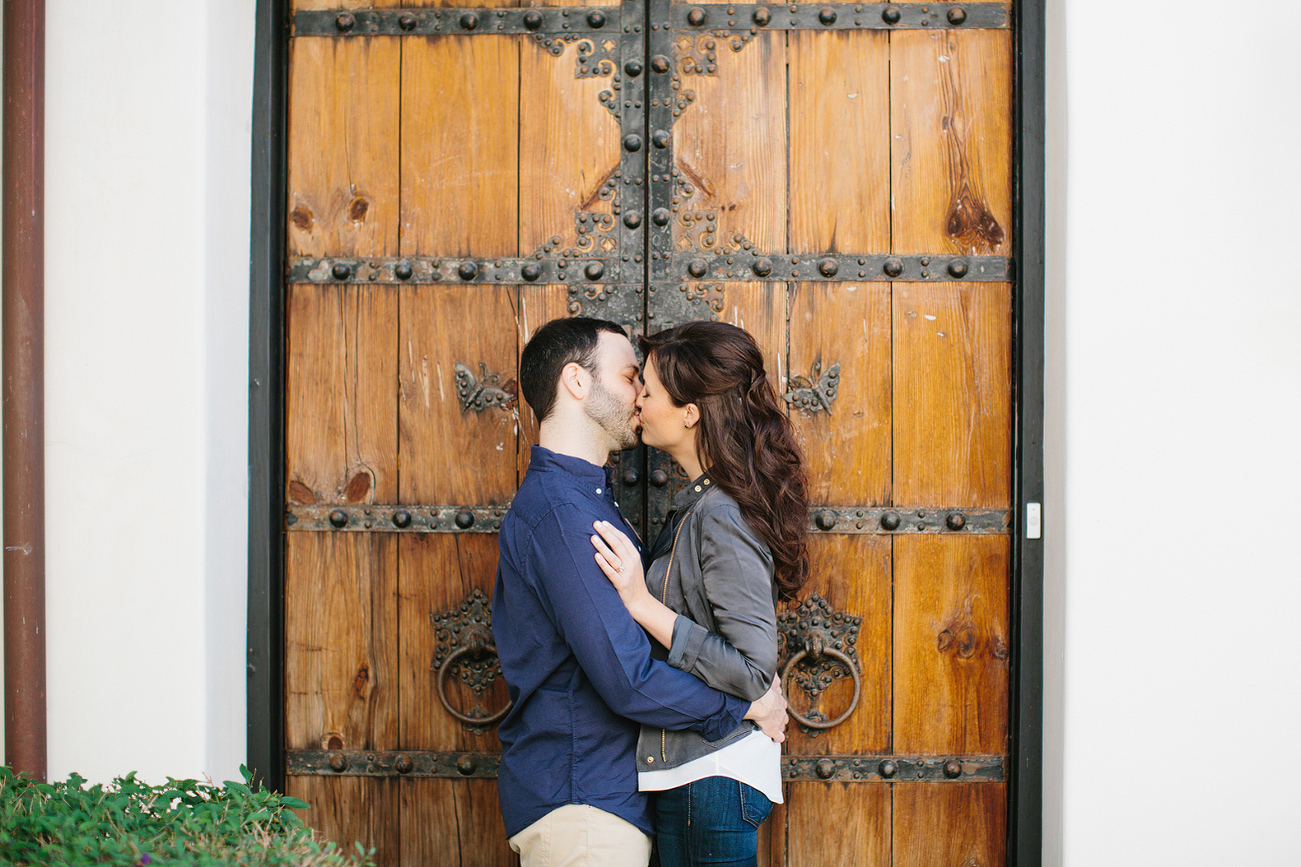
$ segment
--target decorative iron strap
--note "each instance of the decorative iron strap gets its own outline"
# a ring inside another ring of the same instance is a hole
[[[780,30],[932,29],[951,28],[974,29],[1006,29],[1010,27],[1009,17],[1002,3],[980,3],[874,4],[835,3],[790,5],[774,4],[673,4],[671,21],[674,31],[735,31]]]
[[[555,284],[560,283],[618,283],[621,271],[621,261],[615,258],[574,258],[537,256],[526,258],[497,258],[487,259],[431,257],[345,258],[295,258],[290,260],[285,279],[290,283],[403,283],[418,284],[441,283],[464,284],[523,283]],[[641,275],[638,267],[629,275],[634,279]]]
[[[493,533],[499,531],[501,521],[509,507],[509,503],[500,505],[437,506],[419,505],[315,505],[289,504],[286,509],[286,528],[295,531],[327,531],[445,533]],[[820,533],[853,534],[951,534],[1000,535],[1010,533],[1011,512],[1006,510],[976,509],[831,506],[817,506],[810,509],[809,528]],[[618,475],[623,486],[635,487],[642,481],[637,470],[629,469]],[[658,480],[653,471],[652,486]]]
[[[888,281],[931,282],[961,280],[968,282],[1005,282],[1011,279],[1011,258],[992,256],[850,254],[767,255],[753,250],[749,241],[741,241],[741,249],[707,258],[699,254],[674,254],[667,256],[670,279],[684,280],[767,282]]]
[[[860,756],[782,757],[782,778],[788,782],[871,782],[882,783],[935,782],[1002,782],[1005,778],[1005,760],[998,756],[967,756],[933,757],[864,755]],[[490,779],[497,777],[500,758],[498,754],[481,752],[291,750],[287,752],[287,774],[298,776],[346,776]]]
[[[618,34],[622,29],[621,7],[612,6],[599,8],[583,7],[557,8],[468,8],[329,10],[302,10],[293,15],[291,36],[349,36],[471,34],[531,34],[536,33],[594,35],[600,33]],[[640,27],[641,17],[633,13],[628,18]]]

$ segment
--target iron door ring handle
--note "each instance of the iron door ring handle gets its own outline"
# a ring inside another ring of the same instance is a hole
[[[816,721],[808,719],[788,705],[788,714],[803,726],[814,729],[829,729],[845,721],[856,708],[861,692],[861,677],[856,666],[848,655],[832,647],[822,647],[822,653],[837,660],[848,669],[853,679],[854,693],[848,708],[839,716],[834,719],[826,721]],[[807,648],[801,648],[788,662],[782,672],[781,680],[783,692],[788,694],[787,681],[796,664],[811,654]]]
[[[440,701],[449,714],[463,723],[474,725],[487,725],[498,722],[506,716],[512,706],[509,701],[501,710],[487,717],[472,717],[462,713],[453,707],[445,695],[444,686],[445,679],[452,662],[476,650],[482,650],[496,655],[495,645],[489,644],[482,648],[477,648],[472,645],[463,646],[455,650],[445,658],[439,668],[436,683],[436,690]]]

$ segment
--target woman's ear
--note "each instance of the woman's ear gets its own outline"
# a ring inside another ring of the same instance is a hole
[[[700,421],[699,407],[693,403],[688,403],[683,408],[683,415],[684,427],[688,429],[692,428]]]

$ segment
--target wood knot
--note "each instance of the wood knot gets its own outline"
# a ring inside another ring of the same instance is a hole
[[[291,212],[291,220],[294,226],[300,230],[305,231],[309,231],[313,228],[314,222],[312,212],[307,208],[302,206],[298,206]]]

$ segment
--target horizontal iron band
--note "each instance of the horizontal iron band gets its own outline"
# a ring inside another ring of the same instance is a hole
[[[294,13],[292,36],[331,36],[336,37],[400,35],[492,34],[511,35],[536,33],[590,35],[619,33],[621,29],[620,5],[605,7],[537,8],[467,8],[332,10],[305,10]],[[635,26],[640,30],[640,19]]]
[[[673,30],[687,32],[785,30],[858,30],[878,29],[893,30],[958,28],[965,29],[1010,29],[1009,17],[1002,3],[872,4],[835,3],[786,5],[780,4],[673,4],[671,15]]]
[[[859,756],[782,757],[782,779],[787,782],[1002,782],[1005,777],[1005,760],[998,756],[963,756],[933,757],[863,755]],[[488,779],[497,777],[500,759],[498,754],[480,752],[303,750],[289,750],[287,754],[287,774],[303,776],[345,776]]]
[[[860,254],[765,255],[752,250],[744,249],[713,256],[674,253],[670,258],[669,279],[705,281],[797,281],[801,282],[830,281],[842,282],[855,280],[920,282],[925,281],[1005,282],[1011,278],[1012,262],[1008,257],[986,256]]]
[[[621,259],[609,257],[574,258],[548,257],[475,259],[469,258],[397,257],[347,258],[291,258],[286,274],[288,283],[422,284],[441,283],[461,284],[524,283],[554,284],[559,283],[588,283],[601,284],[619,281]],[[633,271],[639,278],[641,271],[639,264]]]
[[[426,505],[311,505],[291,504],[286,507],[286,527],[290,531],[408,532],[417,533],[496,533],[509,505],[430,506]],[[940,508],[817,506],[810,509],[808,527],[817,534],[956,534],[997,535],[1010,533],[1011,512],[1006,510]]]

